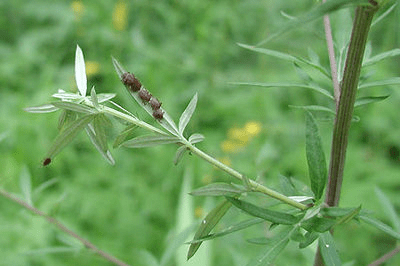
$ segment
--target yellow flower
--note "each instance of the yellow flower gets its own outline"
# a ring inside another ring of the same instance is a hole
[[[126,3],[123,1],[119,1],[114,8],[113,15],[113,25],[116,30],[121,31],[127,28],[127,24],[128,11]]]
[[[259,134],[261,130],[261,123],[253,121],[251,121],[246,123],[244,128],[248,135],[249,134],[251,136],[255,136]]]
[[[94,61],[86,61],[86,72],[87,76],[89,76],[94,75],[98,73],[100,68],[100,64],[98,62]]]
[[[75,15],[75,19],[79,20],[82,15],[84,10],[84,6],[82,2],[77,0],[71,3],[71,7]]]
[[[196,218],[202,218],[204,215],[204,209],[201,207],[197,207],[195,208],[195,212],[194,214]]]
[[[232,140],[236,140],[236,141],[244,143],[244,144],[248,142],[249,140],[249,136],[246,131],[247,130],[243,130],[245,129],[234,127],[236,128],[233,128],[229,129],[227,135],[228,135],[228,139]]]

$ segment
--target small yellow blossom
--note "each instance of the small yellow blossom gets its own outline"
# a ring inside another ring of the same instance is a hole
[[[229,139],[224,141],[221,144],[221,148],[223,152],[228,153],[235,153],[237,152],[247,144],[245,142],[241,142],[232,140],[230,140]]]
[[[261,123],[253,121],[251,121],[246,123],[244,128],[247,133],[252,136],[254,136],[258,135],[261,131]]]
[[[247,143],[249,139],[249,135],[247,134],[246,130],[245,130],[241,128],[234,127],[234,128],[229,129],[227,135],[228,135],[228,139],[240,141],[239,142]]]
[[[113,12],[113,25],[116,30],[121,31],[125,29],[126,29],[127,25],[128,11],[125,1],[119,1],[115,6]]]
[[[79,20],[81,17],[84,11],[84,6],[82,2],[83,1],[81,1],[76,0],[71,3],[71,7],[74,13],[75,17],[75,19]]]
[[[195,210],[194,214],[196,218],[202,218],[204,215],[204,209],[201,207],[196,207]]]
[[[87,61],[86,64],[86,72],[87,76],[91,76],[96,74],[98,73],[100,68],[100,64],[98,62],[94,61]]]

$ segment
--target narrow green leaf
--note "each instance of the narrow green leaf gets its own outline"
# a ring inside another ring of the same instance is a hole
[[[86,115],[81,117],[67,125],[59,134],[54,141],[48,152],[46,156],[46,158],[52,158],[58,154],[64,147],[70,143],[77,134],[78,132],[82,130],[93,120],[95,115],[91,114],[90,115]]]
[[[87,81],[85,68],[85,64],[84,60],[83,53],[80,47],[77,45],[75,57],[75,77],[77,86],[81,96],[86,96],[87,86]]]
[[[326,266],[338,266],[342,264],[338,254],[336,246],[333,238],[330,232],[325,232],[320,235],[319,240],[319,246],[322,257]]]
[[[60,109],[51,104],[43,104],[45,105],[30,107],[24,108],[24,111],[32,113],[48,113],[53,112],[58,110]]]
[[[238,196],[242,193],[246,192],[246,190],[226,183],[213,183],[197,189],[189,193],[190,195],[195,196],[227,196],[234,197]]]
[[[100,109],[99,102],[96,92],[94,88],[94,85],[91,90],[91,99],[94,106],[98,111]]]
[[[311,218],[301,222],[301,227],[308,231],[309,232],[317,232],[321,233],[325,232],[329,230],[336,224],[336,220],[334,219],[327,218],[315,216]]]
[[[276,224],[282,224],[289,225],[297,223],[300,219],[300,218],[290,214],[282,212],[274,211],[259,207],[251,203],[245,201],[230,197],[226,197],[226,199],[230,201],[233,205],[247,213],[253,216],[258,217]]]
[[[293,229],[290,227],[285,230],[276,236],[268,243],[266,248],[257,256],[248,263],[247,266],[261,266],[270,265],[284,249],[289,242],[289,237]]]
[[[399,85],[400,83],[400,77],[393,77],[395,78],[390,78],[382,80],[365,83],[360,84],[358,87],[358,89],[362,89],[366,88],[383,86],[390,85]]]
[[[187,147],[186,146],[182,146],[178,148],[175,155],[174,160],[174,165],[177,165],[183,157],[183,156],[187,150]]]
[[[72,93],[66,92],[62,90],[59,90],[58,92],[52,95],[52,97],[60,99],[63,101],[72,101],[79,102],[83,101],[85,97],[80,95],[76,93]]]
[[[108,101],[115,97],[117,95],[114,93],[100,93],[102,94],[97,94],[98,102],[101,103]]]
[[[132,138],[132,135],[133,131],[137,129],[138,127],[137,125],[131,124],[125,128],[116,138],[113,144],[113,147],[114,149],[120,146],[125,140],[131,136]]]
[[[302,109],[310,111],[317,111],[326,112],[334,115],[336,114],[335,111],[327,107],[323,106],[316,105],[300,106],[289,105],[289,107],[294,108]]]
[[[181,116],[179,122],[179,130],[180,134],[183,134],[184,131],[194,112],[197,104],[197,98],[198,100],[197,92],[193,97],[184,111]]]
[[[31,176],[27,167],[25,166],[24,166],[21,171],[20,176],[20,187],[23,197],[27,203],[31,206],[33,206],[32,195],[32,191]]]
[[[120,79],[122,79],[122,75],[127,72],[118,61],[119,60],[116,60],[113,56],[112,58],[112,62],[115,69]]]
[[[222,202],[213,209],[202,221],[193,239],[194,240],[196,240],[203,237],[208,235],[215,226],[217,225],[220,220],[226,213],[232,205],[229,201],[225,200]],[[187,255],[187,259],[189,259],[196,253],[200,246],[202,242],[198,242],[200,243],[195,243],[190,245],[189,250]]]
[[[305,237],[302,232],[301,230],[302,230],[299,226],[295,227],[293,231],[291,232],[290,237],[291,240],[297,242],[303,242],[305,241]]]
[[[188,242],[188,244],[192,244],[205,241],[211,240],[217,238],[236,232],[247,228],[254,225],[259,224],[266,221],[264,219],[256,218],[255,219],[251,219],[240,222],[234,225],[228,227],[224,229],[217,233],[211,234],[208,235],[199,239]]]
[[[304,239],[303,241],[299,243],[299,248],[301,249],[305,248],[313,243],[318,238],[320,234],[316,232],[308,232],[304,235]]]
[[[363,67],[367,66],[372,65],[378,62],[388,58],[391,57],[399,56],[400,54],[400,49],[398,48],[385,52],[381,53],[375,56],[369,58],[364,61],[363,66]]]
[[[269,35],[270,36],[256,45],[260,46],[281,35],[291,30],[299,27],[299,25],[303,25],[327,14],[335,11],[349,6],[353,6],[363,4],[368,4],[368,0],[331,0],[324,3],[317,5],[307,13],[297,18],[290,21],[284,25],[280,27],[280,30],[276,32]]]
[[[324,217],[328,217],[341,218],[347,216],[355,211],[358,212],[361,210],[361,206],[360,206],[356,208],[348,208],[334,207],[322,208],[320,212]]]
[[[122,143],[122,146],[130,148],[139,148],[155,146],[166,144],[177,143],[181,140],[177,137],[173,136],[155,135],[157,136],[150,135],[152,136],[140,136],[129,140]]]
[[[269,88],[272,87],[282,87],[293,88],[297,87],[301,88],[310,89],[319,93],[333,100],[334,96],[329,91],[322,88],[314,84],[292,83],[274,82],[270,83],[250,82],[232,82],[231,84],[237,85],[256,86]]]
[[[62,110],[62,111],[59,117],[58,124],[58,130],[61,131],[69,124],[77,119],[78,116],[76,112],[68,110]]]
[[[61,101],[57,102],[52,102],[51,104],[58,108],[72,111],[82,113],[89,114],[93,114],[97,112],[97,110],[95,109],[82,104],[78,104],[73,102]]]
[[[354,218],[357,217],[361,210],[361,205],[357,208],[356,208],[351,212],[345,215],[338,220],[336,224],[342,224],[346,223],[350,221]]]
[[[378,102],[386,99],[391,95],[387,95],[385,96],[367,97],[361,97],[357,99],[356,100],[354,106],[354,107],[358,107],[369,104]]]
[[[323,151],[322,142],[319,133],[318,127],[315,120],[310,112],[306,112],[306,152],[312,191],[315,195],[315,198],[318,200],[322,197],[325,186],[327,179],[327,170],[325,158],[325,155]]]
[[[188,141],[192,144],[198,143],[204,140],[205,138],[202,134],[196,133],[192,134],[189,138]]]
[[[384,212],[389,218],[395,230],[395,231],[400,232],[400,220],[398,215],[397,214],[394,206],[388,197],[377,187],[375,187],[375,192],[379,200],[381,205]]]
[[[376,219],[369,216],[363,215],[365,214],[360,214],[359,217],[359,219],[371,225],[377,229],[389,235],[398,240],[400,240],[400,233],[394,231],[394,229],[380,221]]]

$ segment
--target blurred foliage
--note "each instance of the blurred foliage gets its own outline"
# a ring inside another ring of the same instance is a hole
[[[265,38],[287,20],[280,12],[295,16],[301,14],[314,5],[314,1],[184,1],[180,0],[158,1],[55,1],[46,0],[32,1],[16,0],[0,2],[0,112],[2,116],[0,123],[0,186],[19,194],[19,180],[26,166],[31,175],[33,189],[50,180],[55,180],[54,185],[32,196],[35,206],[53,215],[101,248],[128,262],[142,261],[144,249],[159,259],[169,244],[177,222],[177,208],[184,168],[189,167],[193,173],[193,187],[227,179],[225,175],[196,158],[187,156],[179,166],[173,166],[174,147],[170,146],[136,150],[113,150],[116,166],[109,166],[82,135],[59,155],[50,167],[41,168],[41,162],[57,133],[57,114],[36,115],[26,113],[21,109],[48,101],[49,95],[59,89],[76,92],[74,80],[74,53],[77,42],[85,52],[90,88],[93,84],[99,93],[110,92],[118,94],[117,101],[147,119],[124,91],[112,66],[111,55],[116,57],[160,100],[171,115],[177,118],[195,92],[199,92],[199,104],[187,131],[200,132],[207,138],[200,147],[217,157],[229,161],[232,166],[249,175],[256,176],[268,185],[278,187],[278,175],[292,176],[306,182],[307,172],[305,153],[303,111],[289,108],[289,104],[302,105],[318,103],[324,99],[308,90],[275,88],[267,89],[232,86],[231,81],[270,82],[299,79],[289,63],[241,49],[235,42],[253,44]],[[375,186],[380,187],[390,198],[396,209],[400,209],[399,187],[400,159],[400,124],[398,116],[400,93],[398,88],[385,87],[360,90],[360,95],[380,95],[390,92],[389,100],[355,110],[361,121],[352,125],[341,203],[342,207],[362,205],[383,215],[374,193]],[[1,214],[0,219],[0,265],[109,265],[87,251],[56,251],[55,247],[74,247],[62,232],[0,197]],[[335,238],[344,261],[354,261],[356,265],[364,265],[392,249],[396,243],[377,232],[354,223],[347,227],[339,227]],[[238,234],[217,240],[211,244],[213,265],[242,265],[259,250],[242,239],[257,237],[261,229],[267,234],[266,225],[258,225]],[[313,49],[326,65],[327,57],[321,20],[303,27],[270,43],[268,48],[299,55],[306,55],[309,48]],[[370,37],[373,54],[400,47],[400,8],[398,5],[389,16],[373,28]],[[309,265],[315,255],[311,247],[299,253],[296,246],[290,245],[276,265]],[[364,70],[364,75],[373,72],[372,80],[400,75],[400,58],[394,58]],[[351,18],[343,19],[343,11],[331,16],[337,38],[347,32],[342,23],[351,23]],[[330,145],[331,121],[320,121],[320,128],[326,153]],[[243,214],[231,210],[221,223],[228,223]],[[241,146],[232,153],[224,143],[237,140]],[[400,258],[394,258],[387,265],[400,265]],[[195,205],[202,208],[203,200],[195,198]]]

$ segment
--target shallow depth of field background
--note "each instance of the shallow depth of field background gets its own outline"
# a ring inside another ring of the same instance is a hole
[[[82,134],[58,155],[49,167],[40,167],[46,152],[57,134],[58,113],[40,115],[23,112],[23,107],[39,105],[52,100],[50,95],[60,89],[76,91],[74,76],[74,60],[76,45],[80,45],[84,53],[88,77],[88,88],[95,86],[98,93],[117,93],[116,101],[146,121],[152,121],[133,101],[125,91],[112,66],[111,56],[115,57],[153,93],[176,120],[196,92],[200,94],[197,109],[188,127],[188,133],[200,132],[207,138],[197,146],[250,177],[255,177],[268,186],[279,188],[279,175],[296,178],[308,184],[304,145],[304,111],[288,107],[294,105],[327,104],[320,95],[301,89],[244,87],[230,84],[237,81],[260,82],[300,81],[291,63],[242,49],[236,43],[255,44],[276,30],[287,20],[280,12],[294,16],[304,13],[312,7],[315,1],[205,1],[201,0],[149,1],[54,1],[46,0],[30,1],[16,0],[0,2],[0,186],[14,193],[20,193],[20,178],[31,176],[35,206],[55,217],[102,249],[133,265],[148,265],[146,261],[151,255],[159,260],[179,231],[179,223],[188,217],[197,222],[221,199],[194,198],[192,209],[189,201],[180,201],[183,176],[187,175],[193,189],[215,181],[229,181],[227,176],[194,156],[186,156],[178,166],[174,166],[172,160],[177,147],[171,145],[137,150],[119,149],[111,151],[117,161],[115,166],[108,165],[92,146],[86,135]],[[400,88],[388,86],[361,91],[360,95],[392,95],[388,100],[355,110],[361,121],[352,125],[341,203],[343,207],[360,206],[372,210],[387,223],[375,193],[376,186],[383,190],[400,210],[400,120],[399,116]],[[110,265],[87,250],[76,251],[79,244],[39,217],[34,216],[8,200],[0,197],[0,265]],[[353,222],[336,230],[336,237],[343,261],[354,261],[354,265],[365,265],[395,247],[395,241],[368,227]],[[212,265],[243,265],[263,247],[250,244],[245,239],[267,235],[268,225],[264,224],[211,242],[204,252],[197,255],[206,257]],[[322,22],[318,20],[278,38],[264,47],[306,57],[309,49],[315,51],[324,63],[328,65]],[[372,54],[400,47],[400,6],[371,30]],[[300,250],[292,243],[278,259],[277,265],[307,265],[313,260],[313,249]],[[400,58],[394,58],[364,70],[363,74],[372,74],[370,81],[400,75]],[[351,19],[343,12],[332,17],[333,29],[338,36],[350,26]],[[319,124],[328,159],[332,121],[321,120]],[[217,229],[247,218],[236,210],[231,210]],[[55,184],[42,191],[34,190],[51,179]],[[394,258],[386,265],[400,265],[400,258]],[[192,213],[183,213],[178,204],[184,204]],[[116,136],[116,132],[110,132],[110,137]],[[167,265],[176,265],[173,259]]]

